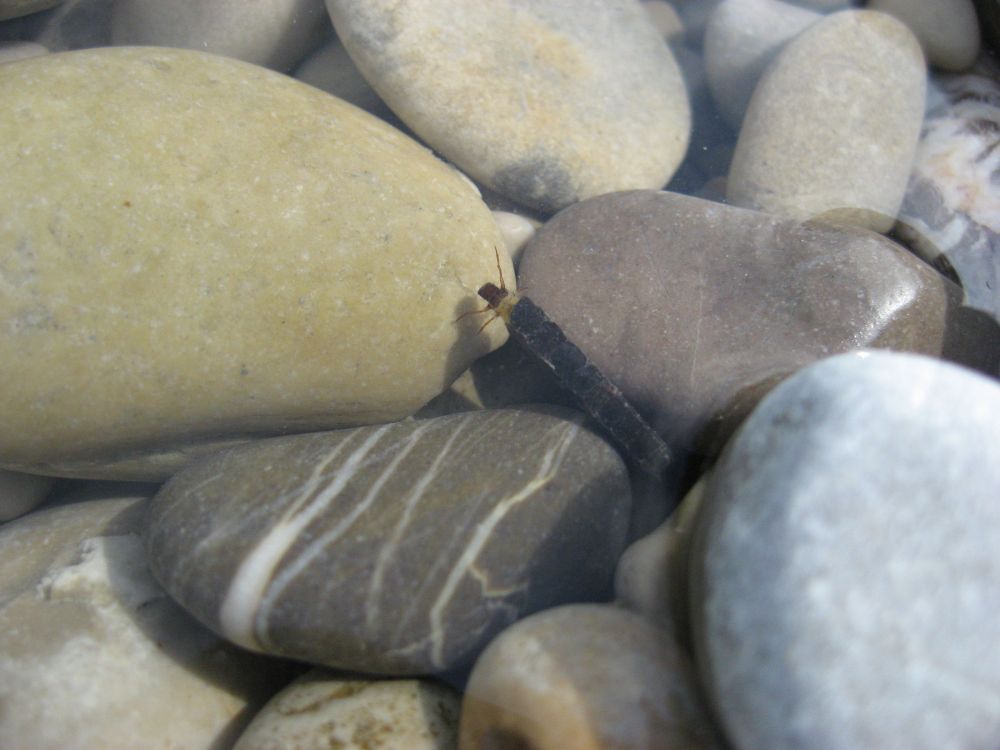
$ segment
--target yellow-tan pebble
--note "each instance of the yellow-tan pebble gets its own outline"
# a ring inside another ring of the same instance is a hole
[[[455,750],[460,698],[456,692],[438,683],[427,680],[372,680],[346,679],[326,670],[316,669],[299,678],[273,698],[256,716],[235,745],[234,750],[272,750],[279,748],[304,750]]]
[[[0,382],[0,466],[71,475],[117,477],[114,464],[128,463],[128,478],[158,479],[174,471],[199,443],[239,436],[384,422],[408,416],[447,386],[476,358],[504,341],[503,326],[490,326],[479,337],[474,316],[455,323],[461,312],[480,307],[474,290],[498,276],[494,248],[503,242],[490,212],[467,182],[415,141],[336,97],[254,65],[193,51],[126,47],[81,51],[10,63],[0,68],[0,161],[6,168],[0,187]],[[145,456],[180,456],[142,467]],[[503,257],[504,276],[513,279],[509,258]]]

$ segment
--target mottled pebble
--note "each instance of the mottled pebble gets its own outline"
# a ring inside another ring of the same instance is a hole
[[[971,362],[985,356],[984,369],[995,373],[1000,349],[997,338],[985,339],[957,324],[951,312],[960,305],[961,290],[898,245],[877,234],[853,227],[805,223],[671,193],[635,191],[599,196],[566,209],[546,223],[524,249],[519,278],[531,297],[678,450],[714,451],[763,394],[783,377],[824,356],[864,346],[920,351]]]
[[[963,71],[970,67],[978,56],[980,45],[980,29],[972,0],[869,0],[867,7],[872,10],[888,13],[902,21],[911,29],[920,42],[929,63],[944,70],[953,71]]]
[[[497,275],[494,247],[503,243],[493,217],[465,178],[397,131],[342,101],[274,72],[232,59],[184,50],[139,47],[86,50],[0,65],[0,162],[8,165],[0,196],[9,218],[0,227],[0,242],[11,248],[2,267],[9,291],[0,297],[0,411],[0,467],[79,476],[162,479],[203,444],[216,446],[253,435],[376,423],[406,417],[447,387],[474,359],[506,340],[503,325],[475,334],[480,324],[457,316],[480,305],[474,290]],[[508,256],[500,255],[506,277],[514,278]]]
[[[412,674],[447,671],[471,661],[492,636],[521,616],[562,602],[591,600],[609,594],[614,566],[623,549],[630,502],[629,485],[622,461],[609,445],[573,421],[541,411],[498,410],[261,441],[230,450],[176,474],[152,501],[146,535],[153,572],[172,595],[203,622],[243,647],[328,666],[382,674]]]
[[[133,750],[139,737],[143,746],[190,750],[229,746],[254,708],[269,696],[289,671],[282,665],[232,647],[195,622],[166,596],[148,573],[139,532],[145,504],[134,498],[90,501],[38,512],[0,527],[0,706],[0,746],[12,750],[66,750],[70,748],[100,748],[104,750]]]
[[[935,79],[942,101],[927,114],[913,169],[897,227],[899,234],[924,258],[936,265],[946,262],[962,283],[967,304],[988,313],[1000,322],[1000,83],[981,75],[941,76]]]
[[[115,0],[111,18],[112,43],[116,45],[146,45],[193,49],[234,58],[284,71],[296,64],[329,33],[330,25],[322,0],[259,0],[249,3],[243,0]]]
[[[665,631],[655,627],[636,614],[607,605],[569,605],[542,612],[517,623],[498,636],[477,661],[465,690],[460,727],[459,750],[481,750],[485,748],[530,748],[534,750],[669,750],[674,747],[695,750],[721,747],[702,704],[688,659]]]
[[[764,70],[785,44],[821,18],[821,14],[778,0],[727,0],[718,6],[709,20],[704,41],[704,56],[708,82],[717,108],[732,126],[739,127],[757,82]]]
[[[891,229],[903,197],[923,118],[926,71],[919,43],[906,26],[889,15],[872,11],[844,11],[823,18],[786,45],[759,81],[746,112],[729,175],[728,198],[734,204],[802,218],[827,217],[882,231]]]
[[[995,615],[1000,609],[1000,441],[1000,384],[995,380],[935,359],[884,352],[862,352],[838,356],[808,367],[779,387],[760,404],[723,455],[707,488],[692,550],[692,602],[700,666],[728,736],[742,750],[895,748],[972,750],[1000,744],[1000,630]]]
[[[416,5],[386,0],[326,0],[337,34],[364,75],[398,116],[424,140],[475,179],[526,206],[550,212],[589,196],[619,189],[664,186],[678,166],[686,150],[690,128],[689,102],[675,60],[640,4],[631,0],[599,0],[469,3],[433,0]]]
[[[458,693],[440,684],[425,680],[369,680],[351,679],[317,668],[302,676],[278,694],[258,713],[232,750],[391,750],[454,750],[456,746],[460,697]]]
[[[39,506],[46,498],[54,480],[50,477],[0,470],[0,522],[8,521],[24,514]]]

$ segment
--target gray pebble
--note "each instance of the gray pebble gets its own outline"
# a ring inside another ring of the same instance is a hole
[[[542,412],[498,410],[262,441],[230,450],[176,475],[151,502],[147,539],[153,571],[175,598],[209,626],[243,647],[329,666],[374,673],[405,674],[446,671],[468,662],[501,629],[526,613],[562,602],[593,599],[609,593],[613,567],[624,546],[630,499],[628,480],[620,457],[604,442],[573,421]]]
[[[765,398],[726,450],[707,489],[695,537],[692,584],[699,663],[729,737],[740,750],[973,749],[996,747],[1000,741],[1000,625],[1000,557],[1000,386],[995,380],[931,358],[883,352],[860,352],[834,357],[804,369]]]

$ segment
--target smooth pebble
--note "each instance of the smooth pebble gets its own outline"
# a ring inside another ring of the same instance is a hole
[[[894,748],[970,750],[998,746],[1000,736],[1000,658],[996,614],[1000,606],[1000,421],[1000,385],[996,380],[939,360],[908,354],[866,351],[830,358],[802,370],[770,394],[751,415],[718,464],[706,492],[692,550],[692,601],[699,665],[729,739],[742,750]]]
[[[905,23],[914,33],[920,42],[929,63],[943,70],[952,71],[962,71],[970,67],[978,56],[980,45],[980,29],[972,0],[869,0],[867,7],[872,10],[888,13]]]
[[[923,55],[917,40],[905,25],[887,14],[870,11],[843,11],[821,19],[785,46],[758,83],[745,116],[729,174],[727,198],[732,203],[805,220],[819,217],[848,222],[883,232],[891,229],[903,198],[923,119],[926,74]]]

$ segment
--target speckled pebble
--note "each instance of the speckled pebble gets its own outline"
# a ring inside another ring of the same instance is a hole
[[[74,476],[162,480],[205,446],[215,448],[255,435],[375,423],[406,417],[447,387],[475,359],[507,338],[502,325],[477,333],[478,322],[457,316],[480,305],[474,290],[497,275],[494,247],[503,243],[491,214],[467,180],[416,143],[380,121],[325,93],[258,66],[194,51],[141,47],[112,47],[41,57],[0,65],[0,162],[7,165],[0,196],[8,218],[0,225],[0,244],[14,249],[2,261],[7,290],[0,298],[0,412],[0,467]],[[508,256],[500,255],[507,278],[514,278]]]
[[[456,750],[460,695],[443,685],[425,680],[373,680],[350,679],[318,668],[302,676],[278,694],[258,713],[232,750],[395,750]]]
[[[692,550],[692,604],[700,667],[728,736],[742,750],[905,748],[909,750],[976,750],[1000,745],[1000,623],[1000,557],[1000,382],[931,358],[884,352],[862,352],[833,357],[806,368],[773,391],[751,415],[718,464],[706,492]]]
[[[496,633],[523,615],[563,602],[592,600],[609,594],[614,565],[623,550],[630,503],[629,483],[620,457],[605,442],[579,425],[573,412],[498,410],[261,441],[230,450],[176,474],[151,502],[146,535],[153,573],[179,602],[210,627],[246,648],[332,667],[382,674],[415,674],[448,671],[467,664]]]
[[[619,189],[663,186],[675,171],[686,150],[690,128],[689,102],[675,60],[640,4],[634,0],[539,0],[532,2],[455,3],[448,0],[430,0],[417,4],[380,0],[326,0],[337,33],[362,73],[399,117],[425,141],[474,178],[523,205],[549,212],[592,195]]]
[[[922,123],[926,81],[925,63],[918,41],[904,24],[889,15],[872,11],[843,11],[823,18],[786,45],[758,83],[745,116],[729,174],[727,198],[736,205],[787,215],[802,220],[820,217],[849,222],[883,232],[891,229],[903,198]]]

